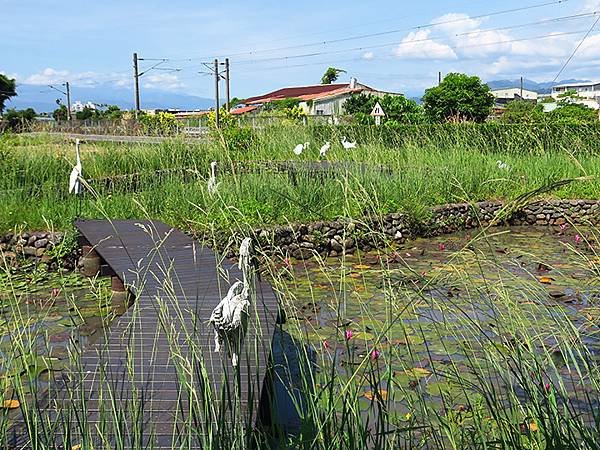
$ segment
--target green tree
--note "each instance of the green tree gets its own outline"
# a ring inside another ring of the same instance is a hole
[[[458,73],[449,73],[438,86],[426,90],[423,100],[425,113],[430,120],[436,122],[453,121],[457,122],[468,121],[483,122],[490,115],[494,102],[494,98],[490,92],[490,88],[477,77]]]
[[[378,101],[380,103],[386,115],[383,119],[383,123],[393,124],[420,123],[424,121],[423,109],[416,102],[405,97],[386,94],[382,97],[361,93],[352,95],[344,104],[344,109],[345,113],[355,116],[358,123],[365,124],[374,124],[374,118],[369,115]]]
[[[16,90],[16,84],[14,79],[10,79],[4,75],[0,73],[0,115],[3,111],[5,106],[5,101],[12,97],[17,95]]]
[[[346,73],[346,71],[344,70],[331,67],[329,67],[326,71],[322,77],[321,82],[321,84],[331,84],[338,80],[340,72],[341,73]]]
[[[66,121],[68,118],[67,107],[64,105],[60,105],[58,108],[53,111],[52,116],[56,121]]]
[[[77,112],[75,116],[77,120],[86,120],[91,119],[95,117],[95,110],[91,108],[85,106],[82,110]]]
[[[599,119],[598,111],[581,104],[573,103],[564,103],[548,114],[548,118],[551,122],[572,125],[589,124],[598,123]]]
[[[500,120],[504,123],[539,123],[545,121],[546,117],[545,117],[542,105],[538,105],[534,102],[523,100],[516,100],[508,103]]]
[[[8,124],[8,128],[12,130],[17,132],[24,131],[31,122],[35,119],[36,115],[35,109],[28,108],[24,110],[9,109],[4,115],[3,118]]]

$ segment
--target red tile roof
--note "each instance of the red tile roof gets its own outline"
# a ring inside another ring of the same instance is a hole
[[[359,92],[372,89],[358,84],[356,88],[351,88],[347,82],[342,84],[336,84],[316,85],[284,88],[259,96],[249,98],[244,101],[245,104],[255,104],[266,103],[277,100],[292,98],[296,98],[304,101],[353,92]]]
[[[248,106],[237,108],[231,109],[230,112],[233,115],[240,115],[245,113],[250,112],[259,108],[259,106],[251,105],[252,106]]]

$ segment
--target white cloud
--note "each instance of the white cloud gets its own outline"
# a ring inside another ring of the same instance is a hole
[[[177,75],[173,73],[160,73],[154,74],[150,73],[142,78],[143,82],[143,87],[148,88],[162,89],[171,90],[182,88],[185,86],[179,79]]]
[[[370,60],[374,59],[375,56],[373,52],[371,51],[367,51],[369,52],[365,52],[362,56],[362,58],[366,60]]]
[[[582,9],[583,12],[589,12],[600,11],[600,0],[586,0]]]
[[[436,32],[438,31],[450,35],[468,32],[479,29],[483,21],[484,20],[470,18],[469,15],[461,13],[449,13],[439,17],[431,22],[432,27]]]
[[[430,59],[443,60],[456,59],[457,55],[451,47],[436,41],[430,38],[431,30],[421,30],[409,33],[401,42],[397,47],[395,51],[395,55],[402,58],[415,59]]]

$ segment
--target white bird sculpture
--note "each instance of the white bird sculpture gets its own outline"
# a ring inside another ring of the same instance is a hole
[[[293,150],[294,154],[298,155],[298,156],[302,154],[303,150],[305,150],[309,147],[310,143],[309,142],[305,142],[305,143],[296,145]]]
[[[216,169],[217,163],[218,162],[214,161],[212,162],[211,163],[211,174],[208,181],[208,193],[212,195],[216,193],[221,182],[217,183],[216,176]]]
[[[351,142],[347,141],[345,136],[344,136],[341,141],[341,143],[344,149],[347,150],[353,149],[357,148],[357,143],[355,142]]]
[[[237,368],[239,361],[239,356],[243,340],[246,332],[249,315],[250,301],[250,289],[253,288],[253,280],[250,273],[251,266],[250,262],[251,254],[251,238],[245,238],[240,247],[240,254],[238,266],[242,272],[243,277],[243,281],[236,281],[230,288],[227,294],[214,309],[209,320],[209,322],[213,325],[215,333],[215,352],[220,352],[224,344],[227,348],[227,351],[232,359],[232,365]]]
[[[81,194],[83,190],[81,182],[82,172],[82,165],[80,155],[80,142],[78,138],[76,141],[76,163],[71,172],[69,182],[69,193],[73,193],[77,195]]]
[[[320,149],[320,156],[325,156],[326,152],[330,150],[331,144],[328,140]]]
[[[499,159],[496,163],[497,167],[501,170],[509,171],[510,169],[509,165],[507,163],[503,162],[500,160]]]

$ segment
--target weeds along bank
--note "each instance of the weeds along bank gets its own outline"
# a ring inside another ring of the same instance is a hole
[[[368,214],[402,213],[417,219],[426,216],[429,207],[441,204],[490,200],[510,200],[555,180],[600,174],[598,151],[600,126],[515,126],[484,124],[477,125],[409,126],[390,128],[273,127],[254,131],[229,130],[207,141],[191,143],[176,139],[160,144],[139,144],[85,143],[82,147],[84,174],[90,185],[81,203],[81,217],[131,218],[149,216],[182,228],[200,232],[217,229],[244,228],[330,220],[340,217],[360,218]],[[79,199],[67,194],[67,179],[74,160],[74,145],[48,136],[34,137],[4,135],[0,141],[0,230],[5,233],[20,228],[28,230],[68,229],[79,208]],[[600,190],[600,181],[594,178],[564,186],[546,195],[557,198],[596,199]],[[209,196],[206,187],[210,163],[217,160],[218,194]],[[320,161],[318,149],[327,139],[333,145],[324,158],[329,170],[316,172],[309,165]],[[338,143],[343,136],[358,142],[358,149],[346,151]],[[298,157],[291,151],[298,142],[310,142],[311,146]],[[284,165],[274,166],[273,161],[294,163],[293,169]],[[498,160],[507,167],[500,169]]]
[[[290,318],[277,339],[295,338],[299,360],[317,361],[319,370],[308,364],[292,374],[287,391],[294,408],[301,409],[298,434],[279,440],[280,448],[528,448],[598,448],[598,371],[597,244],[598,230],[591,230],[580,244],[574,244],[574,262],[548,273],[556,264],[536,254],[537,238],[530,237],[524,249],[477,237],[487,253],[472,250],[464,239],[421,248],[434,259],[434,266],[400,265],[388,251],[370,255],[370,260],[340,258],[332,264],[319,257],[287,267],[269,265],[270,277],[292,312],[304,313]],[[364,163],[332,174],[299,173],[294,177],[271,166],[254,170],[254,160],[316,160],[316,138],[310,137],[314,147],[296,159],[289,144],[305,141],[304,131],[267,130],[251,153],[210,144],[189,145],[176,141],[159,146],[84,145],[83,163],[89,178],[104,179],[82,200],[82,217],[158,217],[176,226],[197,231],[216,240],[221,236],[293,222],[322,221],[320,238],[330,232],[335,218],[386,217],[363,228],[364,233],[381,234],[380,224],[395,236],[405,222],[435,218],[435,225],[452,227],[458,215],[475,224],[478,217],[489,222],[498,211],[499,203],[485,202],[477,215],[472,207],[458,204],[430,212],[428,206],[477,199],[511,200],[558,179],[597,174],[597,154],[591,147],[574,153],[567,145],[550,151],[522,153],[471,150],[467,142],[443,146],[407,144],[395,147],[378,140],[359,140],[359,150],[349,152],[333,147],[327,160]],[[13,167],[26,167],[20,176],[3,170],[2,189],[14,191],[2,199],[2,229],[68,229],[78,207],[77,200],[66,194],[66,181],[74,158],[72,147],[42,139],[31,144],[16,137],[10,155]],[[208,426],[200,420],[188,419],[178,434],[188,441],[172,448],[245,447],[248,431],[244,427]],[[37,437],[35,448],[54,448],[46,443],[64,439],[69,415],[58,421],[26,400],[28,384],[13,388],[28,407],[30,436]],[[554,211],[544,205],[532,206],[521,220],[561,225],[560,208],[589,221],[599,211],[594,202],[556,202]],[[586,310],[577,310],[578,322],[572,321],[574,305],[554,298],[578,297],[557,289],[575,268],[579,278],[574,282],[590,288]],[[141,414],[142,406],[132,408],[134,420],[128,420],[126,394],[116,392],[106,400],[108,418],[136,432],[136,414]],[[598,198],[598,187],[595,179],[574,182],[542,195],[560,198]],[[186,368],[201,372],[203,356],[193,345],[187,354],[173,335],[169,352]],[[218,160],[219,192],[211,197],[206,191],[209,161]],[[39,328],[32,335],[18,334],[10,345],[24,354],[32,337],[42,337],[48,330]],[[182,383],[181,397],[202,411],[195,385]],[[318,308],[333,326],[327,336],[310,316]],[[67,402],[66,412],[85,418],[74,402]],[[123,437],[119,448],[140,448],[136,441]],[[0,425],[0,443],[11,436],[4,420]],[[528,264],[516,275],[512,258]],[[291,358],[287,352],[277,368],[284,371]],[[81,440],[62,441],[68,449],[83,444]],[[25,320],[15,308],[10,324]],[[11,291],[8,299],[14,303],[21,297]],[[266,243],[280,246],[267,232]],[[323,273],[320,279],[309,276],[308,271]],[[509,169],[499,169],[497,160],[507,163]],[[35,364],[25,376],[35,377]],[[70,152],[56,157],[56,149]],[[486,276],[478,276],[485,265]]]

